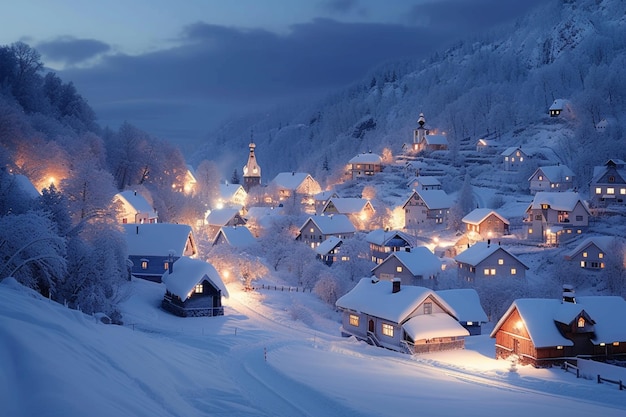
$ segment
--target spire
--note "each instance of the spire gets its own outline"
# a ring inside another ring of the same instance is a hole
[[[249,154],[247,164],[243,168],[244,188],[248,191],[253,186],[261,184],[261,169],[257,163],[255,154],[255,150],[256,146],[254,142],[252,129],[250,135]]]

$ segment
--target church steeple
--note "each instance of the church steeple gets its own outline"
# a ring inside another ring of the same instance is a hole
[[[420,143],[425,137],[428,133],[428,131],[426,127],[425,126],[426,121],[423,113],[419,113],[418,124],[418,128],[414,130],[414,134],[413,143],[416,144]]]
[[[247,164],[243,168],[244,189],[248,192],[253,186],[260,185],[261,181],[261,169],[257,163],[255,155],[255,151],[256,145],[254,144],[252,132],[251,133],[251,141],[249,145],[249,154]]]

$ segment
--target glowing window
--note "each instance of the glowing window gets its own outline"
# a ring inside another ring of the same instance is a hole
[[[493,268],[490,270],[491,274],[492,275],[496,275],[496,270],[497,269]]]
[[[533,229],[531,228],[528,229],[528,234],[533,234]]]
[[[588,253],[587,252],[583,252],[582,255],[582,257],[586,258],[587,256],[588,258]]]
[[[615,193],[615,188],[611,187],[607,188],[607,194],[610,195],[614,195]]]
[[[382,326],[382,334],[389,337],[393,337],[394,335],[394,329],[393,325],[385,323],[383,323]]]
[[[545,210],[550,208],[551,207],[547,204],[541,204],[541,209]]]
[[[620,194],[622,195],[626,195],[626,188],[621,188],[620,190]]]
[[[399,273],[403,271],[403,270],[402,266],[397,266],[396,268],[396,272],[400,272]]]
[[[577,324],[578,329],[579,328],[581,328],[585,327],[585,319],[583,317],[579,317]]]
[[[314,233],[314,228],[310,228],[310,233]]]
[[[141,260],[141,268],[145,270],[146,269],[148,269],[149,262],[147,260],[143,260],[142,262]]]
[[[585,268],[586,266],[586,262],[584,261],[580,261],[580,267]]]
[[[563,348],[564,347],[560,345],[556,347],[558,351],[559,350],[562,350]]]
[[[484,275],[490,275],[490,270],[489,268],[485,268],[484,271]]]
[[[202,293],[203,291],[203,285],[200,283],[195,285],[195,290],[194,288],[195,293]]]
[[[516,268],[511,268],[511,275],[516,275],[517,271],[516,272]]]
[[[525,159],[522,157],[519,158],[520,162],[521,162]]]
[[[498,265],[502,265],[504,264],[504,260],[502,259],[498,259]]]
[[[350,258],[347,256],[342,256],[341,259],[341,261],[349,261]]]
[[[620,343],[618,342],[613,342],[613,346],[619,346]]]
[[[349,324],[353,326],[358,327],[359,325],[359,317],[356,315],[351,314],[349,317]]]
[[[543,176],[541,175],[539,175],[538,178],[539,181],[543,181]]]
[[[604,255],[603,253],[599,253],[598,257],[601,259],[603,259]]]

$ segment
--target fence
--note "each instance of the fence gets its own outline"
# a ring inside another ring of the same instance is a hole
[[[297,287],[285,286],[271,285],[261,284],[261,286],[256,285],[245,287],[246,291],[258,290],[262,289],[264,290],[268,290],[288,292],[312,292],[312,288]]]
[[[595,378],[598,384],[607,383],[618,385],[619,390],[626,390],[626,385],[623,383],[624,369],[617,366],[591,360],[578,358],[577,361],[578,366],[572,364],[566,361],[562,365],[562,369],[568,372],[575,370],[577,379],[581,377],[591,379]]]

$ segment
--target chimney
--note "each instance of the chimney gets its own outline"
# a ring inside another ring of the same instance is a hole
[[[576,303],[573,286],[569,284],[563,284],[562,289],[562,303],[566,302],[576,304]]]
[[[139,226],[136,226],[136,234],[140,233],[139,232]]]
[[[396,293],[400,292],[401,288],[401,279],[396,277],[392,279],[392,293]]]
[[[487,247],[490,247],[490,239],[488,239],[487,242]]]

